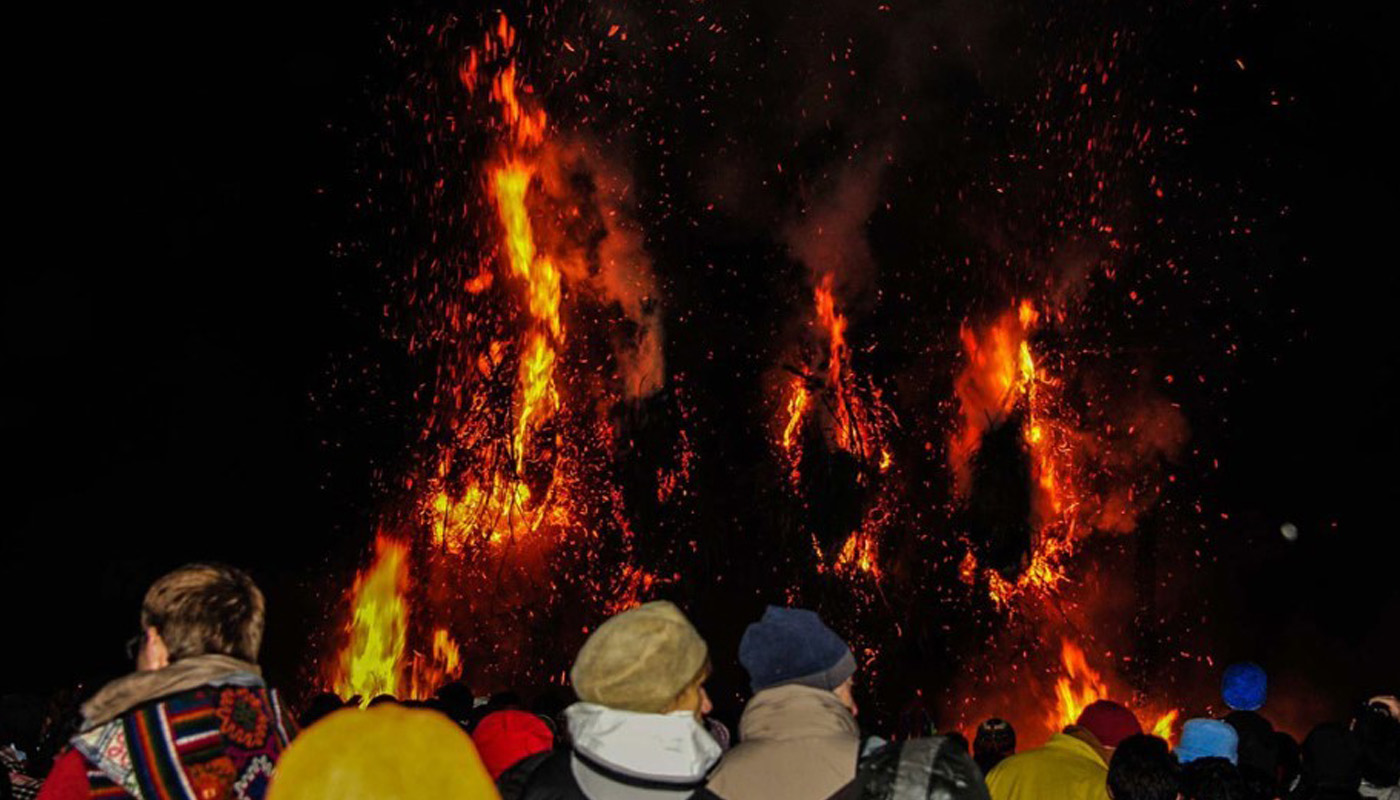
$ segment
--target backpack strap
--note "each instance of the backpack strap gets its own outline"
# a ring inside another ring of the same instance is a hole
[[[942,737],[934,737],[908,740],[902,744],[892,794],[890,800],[927,800],[930,778],[933,772],[933,765],[946,739]]]

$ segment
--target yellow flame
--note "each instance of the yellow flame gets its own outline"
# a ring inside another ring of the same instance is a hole
[[[1179,715],[1178,710],[1171,710],[1159,716],[1153,725],[1150,732],[1154,735],[1159,737],[1171,743],[1174,743],[1175,737],[1175,724]]]
[[[524,335],[518,384],[518,402],[513,448],[518,472],[523,470],[531,435],[558,410],[559,400],[554,381],[556,346],[563,336],[560,317],[561,275],[551,260],[538,253],[527,204],[527,196],[534,173],[531,167],[518,158],[511,158],[492,172],[492,192],[505,236],[505,249],[511,274],[525,282],[527,309],[533,323]]]
[[[803,381],[799,378],[794,378],[792,385],[792,392],[787,405],[787,411],[788,419],[783,431],[782,440],[782,445],[785,450],[792,452],[799,442],[798,432],[809,401],[809,394]]]
[[[363,706],[380,694],[398,695],[401,682],[401,666],[406,644],[408,608],[405,592],[408,580],[407,549],[403,543],[391,540],[381,534],[376,543],[377,554],[374,563],[358,576],[351,592],[353,612],[348,628],[349,640],[342,652],[338,671],[333,683],[336,693],[346,698],[359,695]]]

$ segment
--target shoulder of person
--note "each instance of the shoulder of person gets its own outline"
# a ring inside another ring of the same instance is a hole
[[[965,798],[969,800],[986,800],[989,795],[980,769],[968,754],[944,737],[929,737],[863,747],[855,779],[835,794],[829,800],[856,800],[860,798],[890,798],[906,800],[903,796],[895,798],[894,792],[897,786],[913,788],[914,792],[907,800],[917,798]]]
[[[521,800],[586,800],[573,775],[571,764],[571,749],[559,749],[551,753],[538,763],[516,796]]]
[[[496,782],[497,788],[502,800],[519,800],[524,797],[524,792],[530,781],[542,765],[554,756],[554,751],[545,751],[529,756],[502,772]]]

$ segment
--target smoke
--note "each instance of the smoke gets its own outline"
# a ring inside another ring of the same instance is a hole
[[[655,394],[665,383],[664,340],[661,297],[640,226],[635,221],[632,185],[627,171],[603,155],[593,144],[580,140],[550,149],[542,173],[545,203],[562,223],[547,228],[555,237],[545,245],[560,261],[560,266],[572,287],[591,296],[599,304],[615,308],[623,317],[612,339],[624,399],[634,402]]]
[[[1162,397],[1141,392],[1122,404],[1123,412],[1117,427],[1122,435],[1091,439],[1086,444],[1086,451],[1100,473],[1112,477],[1101,491],[1098,508],[1092,522],[1096,530],[1112,533],[1130,533],[1137,528],[1139,517],[1156,503],[1161,493],[1163,464],[1177,458],[1190,435],[1189,424],[1180,409]]]
[[[874,259],[866,232],[866,226],[880,199],[880,188],[885,161],[873,153],[841,169],[813,204],[799,212],[782,230],[782,239],[791,256],[806,266],[813,286],[830,274],[848,295],[874,277]]]

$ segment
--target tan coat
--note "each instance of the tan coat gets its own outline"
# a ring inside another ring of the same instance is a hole
[[[741,743],[724,755],[707,788],[724,800],[825,800],[855,778],[860,735],[855,718],[832,692],[799,685],[785,685],[758,692],[747,705],[739,725]]]

